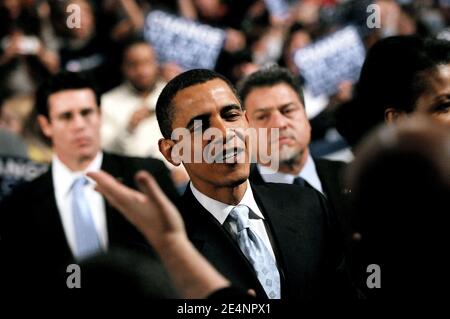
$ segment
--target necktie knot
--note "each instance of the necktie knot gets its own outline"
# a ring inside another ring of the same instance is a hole
[[[309,185],[304,178],[303,178],[299,176],[295,178],[294,179],[293,184],[298,185],[304,187],[308,187]]]
[[[247,206],[243,205],[237,205],[230,213],[230,217],[235,223],[237,227],[237,231],[240,232],[244,229],[249,228],[249,209]]]
[[[73,181],[72,188],[74,192],[78,192],[78,191],[82,190],[85,185],[88,184],[88,181],[86,177],[84,176],[80,176]]]

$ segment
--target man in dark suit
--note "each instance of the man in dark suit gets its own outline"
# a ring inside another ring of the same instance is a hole
[[[147,250],[151,253],[151,249],[135,228],[118,213],[94,190],[95,184],[85,176],[86,172],[102,170],[108,172],[129,187],[135,187],[134,176],[138,170],[145,170],[154,175],[159,184],[171,200],[176,200],[177,194],[167,169],[161,161],[151,158],[140,159],[115,155],[100,151],[100,130],[101,116],[98,96],[92,84],[80,75],[63,73],[51,78],[38,89],[36,100],[39,123],[45,135],[51,140],[54,152],[51,168],[40,177],[20,187],[0,203],[0,231],[5,267],[9,267],[5,273],[13,282],[14,287],[36,287],[44,284],[51,292],[58,288],[66,288],[67,266],[117,246]],[[35,270],[34,275],[27,274],[28,266]]]
[[[279,140],[267,139],[270,147],[277,147],[279,151],[279,163],[277,171],[268,167],[272,164],[259,162],[251,167],[250,181],[259,184],[268,182],[294,184],[315,189],[325,196],[336,213],[346,234],[349,234],[349,201],[348,196],[349,190],[345,188],[342,174],[346,164],[343,162],[311,157],[309,150],[309,145],[311,137],[311,127],[305,111],[305,104],[302,89],[298,79],[286,69],[276,66],[272,66],[260,70],[250,75],[239,83],[238,88],[250,127],[257,128],[266,128],[269,137],[273,129],[279,129]]]
[[[159,143],[160,150],[167,160],[176,165],[183,163],[192,180],[180,202],[179,208],[184,218],[188,235],[198,250],[223,274],[236,286],[245,289],[254,289],[258,297],[276,299],[316,300],[334,292],[335,273],[342,261],[342,253],[333,217],[324,198],[313,189],[294,187],[290,185],[272,184],[256,186],[248,182],[249,171],[248,146],[238,131],[249,127],[239,100],[229,81],[221,75],[209,70],[198,69],[185,72],[169,82],[162,92],[157,102],[156,111],[163,138]],[[214,154],[214,160],[208,157],[208,151],[215,146],[220,146]],[[196,160],[200,154],[201,160]]]

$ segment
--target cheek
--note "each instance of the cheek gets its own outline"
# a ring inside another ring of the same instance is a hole
[[[433,118],[437,120],[439,122],[446,125],[446,126],[450,127],[450,112],[446,112],[448,113],[442,113],[433,115]]]

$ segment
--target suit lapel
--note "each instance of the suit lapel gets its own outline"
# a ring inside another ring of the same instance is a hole
[[[273,200],[273,194],[270,193],[270,190],[260,186],[252,184],[252,188],[255,199],[258,205],[265,217],[271,233],[277,256],[280,268],[283,270],[282,292],[286,294],[288,289],[286,289],[290,282],[306,282],[307,275],[302,272],[306,256],[302,256],[306,248],[302,245],[305,241],[301,238],[308,235],[303,234],[303,229],[301,226],[306,224],[306,220],[302,219],[302,214],[293,210],[291,205],[287,205],[288,201],[281,200],[279,201]],[[290,297],[285,295],[283,298]]]
[[[108,201],[104,199],[105,206],[105,210],[107,225],[109,247],[117,245],[115,244],[124,243],[123,239],[125,235],[123,227],[124,223],[123,217],[110,205]],[[121,182],[124,182],[123,170],[120,164],[114,156],[104,152],[102,162],[101,169],[109,173],[115,178]]]
[[[243,254],[235,241],[231,236],[215,218],[196,200],[189,187],[188,187],[181,201],[182,205],[181,208],[190,240],[194,245],[220,272],[237,286],[246,289],[254,288],[258,296],[265,296],[264,290],[260,284],[252,267]]]
[[[51,243],[55,250],[53,253],[58,254],[58,258],[65,259],[73,259],[73,255],[67,241],[58,208],[57,207],[52,176],[52,169],[50,168],[47,172],[40,177],[36,182],[35,193],[36,199],[35,204],[36,206],[33,210],[35,213],[34,219],[38,229],[42,230],[41,235],[45,241],[43,242]]]
[[[338,209],[336,203],[341,203],[345,198],[345,191],[342,179],[342,174],[345,167],[345,164],[341,162],[336,162],[323,159],[314,159],[316,166],[317,172],[325,191],[329,198],[331,203],[335,209]]]
[[[148,250],[148,245],[144,237],[138,232],[136,228],[125,219],[116,209],[111,206],[107,200],[104,200],[105,206],[105,211],[107,226],[109,247],[126,245],[129,248],[136,247],[136,245],[144,247]],[[133,177],[134,167],[130,167],[130,163],[126,162],[126,157],[118,156],[104,152],[101,169],[107,172],[128,187],[135,188]]]
[[[264,184],[265,182],[262,177],[257,167],[257,164],[253,163],[252,163],[250,167],[250,174],[249,179],[252,183],[257,184]]]

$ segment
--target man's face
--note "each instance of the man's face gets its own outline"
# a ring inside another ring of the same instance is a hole
[[[93,159],[100,149],[100,114],[94,93],[90,88],[82,89],[65,90],[51,94],[48,99],[49,119],[39,115],[39,122],[45,135],[52,140],[53,150],[63,163],[79,163]]]
[[[277,141],[271,140],[271,133],[272,129],[279,129],[279,141],[278,139],[280,153],[279,155],[281,163],[295,159],[302,155],[307,149],[310,142],[311,134],[311,128],[305,112],[304,106],[296,92],[288,85],[284,83],[280,83],[272,86],[257,87],[252,89],[245,99],[244,103],[250,127],[259,128],[268,128],[267,133],[267,139],[270,149],[275,146]]]
[[[450,64],[439,66],[436,71],[434,71],[427,76],[427,88],[419,98],[416,103],[416,112],[429,114],[438,121],[450,126]]]
[[[148,45],[143,43],[139,43],[128,48],[124,56],[123,71],[126,78],[137,90],[142,91],[148,90],[152,88],[157,78],[157,63],[153,49]]]
[[[220,79],[214,79],[204,83],[185,88],[177,93],[172,102],[175,108],[172,129],[185,128],[191,132],[189,136],[191,145],[191,158],[194,159],[194,152],[204,152],[205,148],[212,146],[212,138],[202,139],[200,143],[194,145],[194,138],[202,135],[204,131],[210,128],[218,130],[223,138],[219,140],[224,151],[233,154],[233,146],[241,146],[245,152],[248,145],[234,133],[233,129],[244,129],[248,127],[248,123],[241,108],[240,102],[228,85]],[[201,190],[222,187],[236,186],[247,180],[249,173],[249,161],[237,161],[238,156],[234,155],[221,163],[204,163],[191,163],[184,162],[185,167],[194,185]],[[201,129],[198,122],[194,126],[194,121],[202,120]]]

